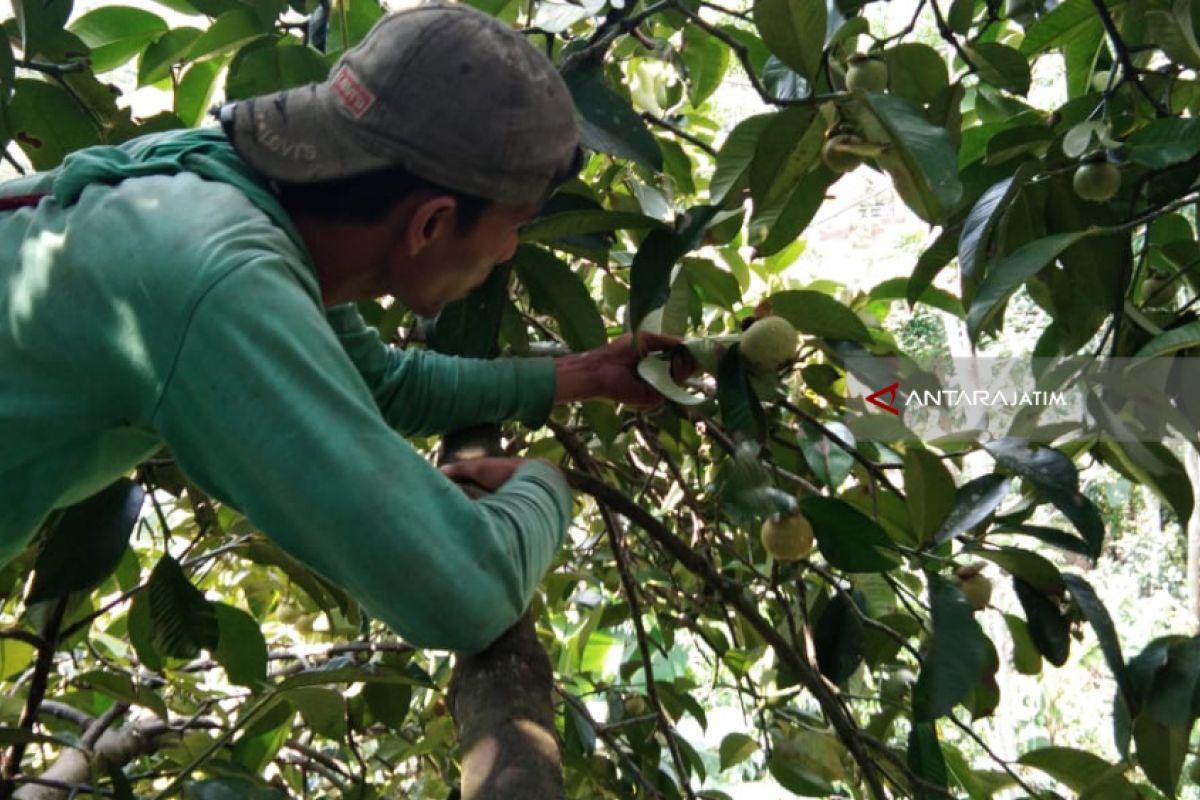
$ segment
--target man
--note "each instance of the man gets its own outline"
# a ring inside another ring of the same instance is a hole
[[[280,546],[355,596],[368,611],[419,647],[481,650],[521,616],[566,532],[572,500],[560,472],[546,462],[488,458],[457,465],[448,472],[494,491],[475,503],[400,437],[513,418],[540,425],[553,403],[603,396],[643,406],[661,399],[634,376],[635,349],[627,338],[590,353],[558,359],[465,360],[388,348],[349,302],[389,294],[421,314],[432,315],[482,282],[496,263],[512,257],[519,229],[578,166],[578,133],[568,90],[547,60],[520,36],[489,17],[464,7],[428,6],[387,17],[336,65],[328,82],[232,104],[221,111],[224,130],[173,132],[71,154],[58,169],[5,184],[0,215],[0,516],[0,561],[18,554],[51,510],[84,499],[166,444],[191,481],[241,511]]]

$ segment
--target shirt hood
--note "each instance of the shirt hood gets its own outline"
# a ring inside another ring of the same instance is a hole
[[[256,172],[238,156],[221,129],[201,129],[177,130],[141,136],[119,145],[91,147],[69,154],[60,165],[49,189],[62,207],[73,205],[88,185],[95,183],[115,184],[129,178],[190,172],[207,179],[231,185],[238,189],[292,239],[306,255],[308,250],[292,220],[269,189],[266,178]]]

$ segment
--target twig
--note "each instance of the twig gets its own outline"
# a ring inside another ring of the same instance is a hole
[[[858,450],[835,433],[827,426],[799,407],[793,404],[781,394],[776,397],[776,404],[818,428],[824,436],[849,455],[882,483],[894,494],[904,500],[904,496],[895,485],[891,483],[883,469],[879,465],[863,456]]]
[[[681,129],[668,121],[648,112],[642,112],[641,116],[646,121],[671,132],[680,138],[685,140],[700,148],[709,155],[715,158],[717,154],[717,150],[713,146],[699,138]]]
[[[632,521],[669,552],[684,567],[695,574],[726,599],[772,648],[780,660],[799,677],[800,683],[815,697],[861,770],[863,779],[875,800],[886,800],[887,794],[880,781],[875,763],[867,753],[860,739],[862,732],[812,665],[795,651],[768,620],[760,614],[754,601],[747,597],[741,584],[721,575],[705,557],[694,551],[647,511],[633,503],[618,490],[587,474],[567,468],[564,472],[573,487]]]
[[[936,0],[929,0],[940,36],[946,41],[952,45],[960,59],[962,59],[969,72],[978,74],[978,69],[947,23]]]
[[[651,653],[642,618],[642,612],[636,584],[630,572],[620,524],[606,505],[600,503],[598,507],[606,529],[622,586],[630,607],[630,614],[634,627],[645,678],[646,693],[656,714],[680,782],[687,797],[693,800],[696,796],[690,784],[687,766],[679,750],[672,726],[664,710],[656,689]],[[595,471],[593,462],[585,448],[576,441],[568,450],[580,468],[594,475]],[[559,435],[560,440],[572,437],[564,432]]]
[[[555,692],[569,705],[586,720],[599,737],[615,752],[626,767],[649,793],[651,797],[661,798],[662,794],[646,777],[636,763],[620,746],[610,732],[614,726],[602,726],[597,723],[588,710],[585,704],[569,692],[565,691],[556,685]]]
[[[72,62],[65,64],[57,64],[33,61],[31,60],[23,60],[17,63],[22,68],[31,70],[58,77],[70,73],[83,71],[87,65],[83,62]]]
[[[1091,0],[1097,11],[1125,77],[1130,80],[1155,110],[1156,114],[1161,118],[1172,116],[1169,110],[1163,106],[1161,102],[1150,93],[1141,80],[1138,68],[1133,63],[1128,47],[1122,38],[1106,5],[1104,0]]]
[[[730,9],[708,0],[699,0],[699,5],[713,10],[723,14],[747,21],[752,21],[753,18],[751,13],[747,11],[738,11]]]
[[[1004,771],[1031,797],[1039,796],[1036,790],[1032,789],[1017,773],[1010,768],[1007,761],[994,752],[982,738],[969,726],[959,720],[952,714],[948,714],[947,718],[957,727],[977,743],[993,760],[997,762]]]
[[[779,98],[769,92],[755,71],[747,48],[726,32],[706,21],[683,2],[673,0],[672,4],[675,10],[687,18],[697,26],[728,46],[739,60],[752,86],[764,102],[777,106],[800,106],[815,105],[847,97],[845,93],[815,94],[802,98]]]
[[[0,149],[0,157],[16,170],[19,175],[26,175],[26,169],[11,155],[6,146],[2,149]]]
[[[60,638],[60,631],[70,597],[64,597],[54,601],[47,621],[42,644],[38,650],[38,654],[24,709],[18,726],[20,730],[31,731],[36,720],[39,708],[44,698],[53,664],[54,657]],[[18,742],[13,744],[3,768],[3,777],[6,781],[19,772],[21,763],[26,749],[26,743]]]

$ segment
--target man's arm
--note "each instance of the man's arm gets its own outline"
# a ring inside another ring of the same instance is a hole
[[[542,425],[549,414],[551,405],[593,399],[607,399],[648,409],[664,401],[661,395],[636,375],[636,363],[647,352],[670,349],[680,342],[676,337],[640,333],[640,352],[629,335],[622,336],[605,346],[590,351],[553,358],[469,359],[383,345],[376,331],[368,326],[351,304],[327,310],[327,318],[367,384],[389,424],[401,432],[412,435],[444,432],[484,422],[497,422],[515,418],[534,428]],[[685,367],[678,372],[681,377],[690,371]]]
[[[310,298],[297,287],[281,258],[264,252],[219,281],[196,307],[153,420],[187,475],[212,494],[234,506],[287,551],[351,593],[370,612],[417,646],[472,651],[482,649],[521,616],[562,540],[570,517],[571,496],[558,470],[545,462],[529,461],[490,497],[474,502],[386,425],[365,385]]]

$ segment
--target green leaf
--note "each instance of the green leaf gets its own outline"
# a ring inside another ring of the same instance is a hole
[[[167,721],[168,711],[166,704],[156,691],[146,686],[136,686],[130,676],[120,673],[96,670],[84,673],[74,678],[77,683],[95,690],[115,700],[146,708],[154,712],[160,720]]]
[[[378,0],[333,0],[330,4],[330,21],[325,52],[332,54],[338,54],[361,41],[375,24],[384,16],[385,10]]]
[[[308,726],[316,733],[332,740],[339,741],[346,736],[345,703],[340,693],[331,689],[314,687],[288,689],[283,695],[299,712]]]
[[[1010,633],[1013,645],[1013,664],[1018,673],[1026,675],[1036,675],[1041,673],[1043,660],[1030,634],[1028,625],[1024,619],[1010,614],[1003,614],[1004,618]]]
[[[759,208],[771,208],[777,206],[794,191],[798,182],[818,162],[824,141],[825,120],[813,107],[801,106],[788,109],[775,116],[760,136],[750,170],[750,187],[757,214]]]
[[[536,219],[521,229],[521,241],[529,243],[549,243],[572,236],[591,235],[628,229],[663,228],[663,223],[656,219],[634,212],[611,211],[600,209],[584,209],[552,214]]]
[[[1170,449],[1160,442],[1130,442],[1113,440],[1100,443],[1106,456],[1104,460],[1127,477],[1150,488],[1160,499],[1169,504],[1179,520],[1190,520],[1194,504],[1193,489],[1184,467]]]
[[[931,722],[920,722],[911,726],[909,734],[906,757],[907,764],[913,774],[936,787],[943,789],[948,788],[948,778],[946,765],[939,743],[935,724]],[[915,798],[927,798],[937,796],[923,789],[915,789]]]
[[[1020,578],[1034,587],[1039,591],[1048,595],[1061,596],[1066,588],[1063,578],[1058,568],[1046,558],[1034,552],[1014,547],[1005,546],[993,549],[971,548],[967,551],[973,556],[981,557],[998,565],[1011,575]]]
[[[1096,9],[1091,0],[1066,0],[1043,15],[1027,29],[1020,46],[1020,52],[1026,56],[1030,56],[1063,46],[1080,35],[1084,30],[1098,23]]]
[[[1070,573],[1065,573],[1062,577],[1072,598],[1092,627],[1096,635],[1105,659],[1121,693],[1131,707],[1136,701],[1134,690],[1122,652],[1119,637],[1110,615],[1090,584],[1083,577]]]
[[[693,286],[699,289],[705,302],[731,311],[741,302],[741,292],[737,279],[733,274],[722,269],[712,262],[705,259],[695,258],[684,258],[683,263],[684,271]]]
[[[740,356],[738,345],[734,344],[727,349],[719,361],[717,377],[717,398],[722,420],[728,431],[748,439],[761,441],[765,438],[767,425],[766,415],[756,394],[751,385],[748,373]]]
[[[919,302],[949,313],[961,319],[965,317],[965,312],[958,298],[946,291],[936,287],[927,286],[918,296],[914,298],[913,303]],[[910,278],[898,277],[886,280],[872,288],[869,294],[870,300],[897,300],[906,299],[909,292]]]
[[[923,251],[907,283],[905,297],[911,307],[921,300],[937,276],[956,254],[956,243],[959,237],[958,231],[953,228],[945,228],[939,234],[932,244]],[[960,304],[959,309],[954,313],[961,318],[965,316]]]
[[[984,446],[1002,466],[1032,483],[1074,524],[1090,547],[1092,558],[1098,557],[1104,537],[1104,526],[1097,510],[1088,498],[1078,491],[1078,474],[1074,463],[1065,455],[1050,447],[1033,447],[1023,439],[1009,437],[988,443]]]
[[[854,459],[845,449],[834,443],[817,425],[802,419],[800,429],[797,433],[797,440],[805,460],[816,477],[823,485],[835,490],[842,484],[852,471]],[[853,449],[856,444],[854,435],[847,426],[838,422],[827,422],[825,427]]]
[[[762,447],[756,442],[748,441],[739,443],[731,459],[723,463],[718,482],[720,487],[719,494],[723,511],[738,524],[747,527],[757,520],[793,514],[798,507],[794,496],[777,488],[773,477],[762,462]]]
[[[73,8],[73,0],[14,0],[11,4],[13,14],[15,18],[24,56],[31,59],[47,55],[43,51],[54,37],[64,28]]]
[[[881,94],[869,94],[866,103],[887,132],[892,145],[877,158],[878,162],[892,177],[898,191],[905,202],[919,217],[932,224],[939,224],[959,202],[963,189],[957,173],[957,161],[953,141],[945,129],[931,124],[921,110],[902,98]]]
[[[164,555],[158,562],[151,574],[146,592],[148,597],[154,649],[163,656],[183,658],[195,658],[201,649],[214,650],[218,645],[219,632],[216,613],[213,607],[189,581],[177,561],[169,555]]]
[[[676,383],[671,374],[671,360],[656,354],[650,354],[639,361],[637,368],[638,375],[651,386],[670,401],[683,405],[695,405],[708,401],[706,396],[693,394]]]
[[[923,542],[929,541],[945,522],[954,505],[956,490],[954,480],[941,459],[927,450],[916,448],[905,451],[903,472],[907,503],[914,528]]]
[[[125,6],[106,6],[90,11],[72,22],[69,28],[91,49],[90,60],[93,71],[99,74],[119,67],[141,52],[150,42],[169,29],[166,22],[159,16],[142,9]]]
[[[836,787],[825,778],[808,768],[776,754],[768,762],[768,770],[773,778],[784,788],[796,795],[811,797],[826,797],[837,793]]]
[[[47,170],[57,166],[66,154],[99,143],[99,132],[83,108],[61,87],[38,80],[20,78],[15,80],[13,96],[7,108],[7,122],[9,131],[36,170]]]
[[[871,337],[862,321],[854,312],[825,293],[811,290],[789,290],[770,295],[769,300],[773,309],[773,313],[786,319],[800,332],[828,339],[843,339],[868,344],[872,343]]]
[[[994,42],[979,42],[965,45],[965,49],[978,70],[981,78],[996,88],[1003,89],[1022,96],[1028,93],[1031,81],[1030,67],[1026,56],[1014,48]]]
[[[710,201],[715,204],[724,202],[730,191],[741,187],[748,178],[750,168],[756,154],[759,140],[765,130],[780,113],[767,113],[749,117],[738,123],[728,136],[718,152],[714,171],[709,184]]]
[[[770,51],[786,65],[807,79],[810,85],[815,83],[822,58],[826,32],[827,10],[825,3],[806,0],[754,0],[753,13],[755,25]]]
[[[1140,714],[1133,722],[1133,735],[1136,745],[1138,762],[1143,772],[1155,787],[1170,797],[1174,798],[1187,754],[1189,729],[1181,726],[1166,726]]]
[[[994,317],[1014,291],[1044,268],[1052,263],[1069,247],[1090,235],[1088,231],[1056,234],[1027,243],[990,266],[969,307],[967,317],[968,327],[972,341],[978,341],[980,333],[994,322]]]
[[[261,772],[275,757],[291,736],[295,712],[290,704],[277,698],[276,702],[261,715],[247,726],[243,734],[234,744],[232,750],[232,759],[254,773]]]
[[[787,248],[794,243],[804,245],[796,240],[812,221],[826,199],[828,189],[838,176],[819,162],[812,171],[803,176],[781,206],[774,208],[756,209],[751,225],[751,238],[756,242],[763,227],[769,227],[769,233],[756,245],[759,256],[774,256],[767,263],[770,270],[776,272],[794,263],[795,258],[789,257]],[[782,262],[775,269],[775,261]]]
[[[267,678],[267,646],[258,621],[241,609],[222,603],[213,603],[218,627],[218,641],[212,656],[223,667],[230,682],[242,686],[254,687]]]
[[[801,510],[812,525],[820,551],[832,567],[849,572],[881,572],[895,568],[900,560],[889,537],[879,525],[842,500],[820,496],[809,496],[801,499]]]
[[[270,26],[265,26],[257,14],[246,8],[235,8],[221,14],[192,44],[183,60],[188,61],[198,61],[230,53],[248,43],[266,34]]]
[[[184,784],[183,796],[184,800],[285,800],[286,795],[260,779],[244,775],[231,775],[197,781],[190,781]]]
[[[509,302],[508,288],[511,268],[504,264],[495,268],[483,284],[472,291],[467,297],[451,302],[441,311],[428,334],[428,344],[431,350],[447,354],[472,358],[490,358],[498,355],[498,336],[504,309]]]
[[[680,56],[687,73],[688,95],[690,103],[697,108],[718,88],[724,78],[731,59],[731,52],[727,46],[706,31],[694,25],[684,27],[682,47]]]
[[[1013,585],[1019,600],[1026,614],[1030,635],[1037,648],[1048,661],[1057,667],[1065,664],[1070,648],[1070,625],[1054,600],[1037,588],[1018,577],[1013,576]]]
[[[174,111],[187,126],[194,127],[200,125],[208,111],[215,93],[218,77],[225,65],[223,59],[212,59],[190,65],[183,75],[175,92]]]
[[[925,44],[913,42],[897,45],[883,53],[888,69],[888,81],[890,93],[900,96],[916,106],[923,106],[934,102],[949,85],[949,77],[945,60],[937,51]]]
[[[726,735],[722,740],[719,747],[720,770],[724,771],[744,761],[760,748],[753,737],[742,733],[735,732]]]
[[[594,301],[580,277],[564,262],[543,249],[527,245],[520,245],[514,257],[513,265],[518,278],[528,291],[534,308],[540,312],[549,314],[554,318],[565,341],[576,351],[583,351],[604,345],[607,341],[604,323]]]
[[[1137,351],[1134,358],[1139,359],[1157,358],[1200,345],[1200,321],[1193,321],[1159,334]]]
[[[15,639],[2,639],[0,643],[0,681],[10,678],[26,669],[32,662],[36,651],[32,644]]]
[[[138,65],[137,84],[139,88],[159,82],[170,75],[172,66],[183,61],[193,45],[203,33],[198,28],[178,27],[168,31],[154,41],[142,52]]]
[[[401,730],[411,705],[412,691],[411,686],[379,683],[366,684],[363,690],[365,702],[375,718],[394,730]]]
[[[968,482],[957,488],[952,509],[934,539],[934,544],[941,544],[981,523],[991,515],[1008,494],[1011,484],[1009,479],[999,475],[985,475]]]
[[[864,613],[865,601],[860,592],[856,592],[855,603],[860,611],[856,613],[849,599],[841,592],[837,592],[825,606],[813,629],[813,641],[819,672],[835,684],[841,685],[850,679],[864,660],[864,628],[858,614]]]
[[[1132,161],[1153,170],[1162,170],[1194,158],[1200,151],[1200,119],[1169,118],[1153,120],[1133,134],[1125,143]]]
[[[33,583],[26,600],[27,604],[65,597],[72,592],[88,590],[97,585],[116,569],[126,551],[144,499],[144,492],[138,484],[123,477],[91,497],[65,510],[47,535],[35,562]]]
[[[1194,69],[1200,69],[1200,44],[1197,40],[1196,20],[1193,15],[1194,8],[1191,0],[1174,0],[1169,10],[1155,8],[1146,12],[1146,21],[1150,40],[1174,61]]]
[[[690,209],[678,222],[675,230],[659,229],[652,230],[642,242],[633,260],[630,271],[629,326],[636,331],[649,312],[663,305],[669,296],[672,272],[680,258],[701,245],[705,228],[719,210],[714,206],[700,206]]]
[[[582,141],[585,146],[593,150],[633,161],[655,172],[662,171],[663,157],[656,140],[632,106],[605,85],[602,71],[598,68],[588,67],[573,70],[563,76],[572,94],[579,117]]]
[[[141,664],[149,670],[158,671],[163,668],[163,656],[156,648],[154,642],[154,625],[151,617],[149,596],[147,590],[134,594],[127,620],[128,636]]]
[[[1051,746],[1024,753],[1018,759],[1019,763],[1039,770],[1059,781],[1080,795],[1108,800],[1137,800],[1139,794],[1121,773],[1124,768],[1121,764],[1112,764],[1095,754],[1069,747]]]
[[[1200,696],[1196,693],[1200,685],[1200,637],[1193,637],[1174,642],[1168,647],[1166,662],[1155,673],[1148,692],[1141,707],[1141,715],[1163,725],[1190,730],[1196,718]]]
[[[958,260],[963,275],[973,283],[978,283],[987,269],[993,236],[1003,216],[1026,183],[1037,172],[1036,164],[1022,164],[1013,175],[993,185],[986,190],[972,208],[965,221],[958,244]]]
[[[913,719],[917,722],[930,722],[950,713],[954,706],[966,699],[979,679],[985,663],[986,649],[983,632],[975,618],[970,603],[960,589],[939,575],[928,575],[932,626],[932,641],[913,691]]]
[[[6,103],[11,97],[14,88],[15,74],[15,58],[13,54],[11,45],[7,38],[0,36],[0,100]],[[8,136],[6,126],[0,123],[0,129],[6,141]]]
[[[240,49],[229,64],[229,71],[226,83],[226,94],[229,99],[241,99],[275,92],[322,81],[327,77],[329,67],[321,53],[311,47],[297,43],[285,44],[283,40],[277,41],[254,41]]]

